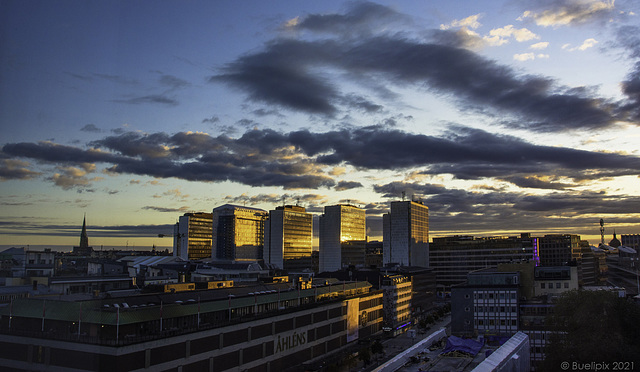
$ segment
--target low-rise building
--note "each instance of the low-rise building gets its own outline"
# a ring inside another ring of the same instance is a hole
[[[382,278],[382,288],[384,295],[384,312],[385,326],[391,329],[391,334],[396,335],[405,331],[405,327],[411,325],[412,315],[411,311],[412,285],[410,278],[403,275],[389,275]]]
[[[469,273],[467,283],[452,287],[452,298],[451,303],[452,315],[451,330],[452,334],[469,337],[474,337],[479,335],[492,336],[511,336],[518,331],[518,310],[520,299],[520,272],[501,272],[494,268],[488,268]]]
[[[556,267],[535,267],[534,294],[535,297],[544,296],[554,297],[566,291],[578,289],[578,268],[575,266],[560,266]]]
[[[78,371],[135,371],[158,370],[207,371],[276,371],[320,360],[351,345],[356,346],[358,340],[381,333],[383,308],[381,291],[372,291],[369,283],[350,282],[304,289],[291,287],[289,283],[264,284],[242,287],[225,287],[220,289],[143,295],[90,301],[69,301],[17,299],[11,308],[0,308],[0,365],[17,370]]]

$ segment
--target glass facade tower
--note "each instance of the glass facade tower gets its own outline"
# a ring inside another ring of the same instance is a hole
[[[212,257],[212,213],[187,213],[179,218],[174,238],[174,255],[182,258],[188,260],[207,259]]]
[[[365,210],[351,205],[341,205],[328,206],[324,208],[324,213],[319,220],[320,229],[319,244],[319,268],[320,272],[340,270],[343,265],[342,248],[345,243],[355,241],[366,241],[366,227]]]
[[[312,265],[311,259],[313,244],[313,228],[312,221],[313,217],[310,213],[306,213],[305,208],[298,206],[282,206],[270,211],[269,217],[265,223],[265,229],[264,258],[265,262],[286,270],[299,271],[306,269],[311,269]]]
[[[422,202],[416,201],[397,201],[391,203],[390,213],[383,216],[383,264],[395,263],[404,266],[412,266],[429,267],[429,209]]]
[[[264,243],[264,222],[267,217],[268,213],[260,209],[227,204],[213,209],[212,218],[212,247],[213,251],[212,255],[219,260],[255,260],[262,259]]]

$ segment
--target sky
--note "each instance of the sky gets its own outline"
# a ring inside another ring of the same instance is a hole
[[[616,234],[640,234],[640,3],[633,0],[382,1],[378,2],[308,1],[62,1],[0,0],[0,246],[49,245],[76,246],[85,214],[92,246],[171,247],[171,238],[158,238],[159,233],[171,234],[180,215],[193,211],[205,211],[229,203],[271,210],[282,204],[299,204],[318,216],[328,204],[349,203],[366,209],[369,239],[381,239],[382,217],[393,200],[418,199],[430,208],[430,237],[457,235],[578,234],[597,246],[601,217],[605,222],[606,242]]]

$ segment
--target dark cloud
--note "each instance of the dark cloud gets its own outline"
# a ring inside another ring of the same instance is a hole
[[[269,129],[248,131],[236,139],[222,135],[215,137],[202,133],[181,132],[171,135],[164,133],[145,134],[130,132],[91,142],[89,149],[58,145],[50,142],[6,144],[3,148],[4,156],[33,159],[51,163],[83,167],[83,163],[106,163],[110,172],[167,178],[172,177],[194,181],[233,181],[253,186],[281,186],[287,188],[307,188],[332,187],[336,185],[334,180],[324,173],[323,166],[350,165],[360,169],[387,169],[392,170],[422,168],[419,173],[433,175],[448,173],[462,179],[498,178],[524,187],[552,188],[569,187],[555,178],[559,175],[574,182],[626,175],[636,175],[640,165],[640,158],[612,153],[592,152],[567,148],[535,145],[514,137],[489,133],[481,130],[455,126],[442,137],[409,133],[380,126],[316,133],[305,130],[283,133]],[[341,183],[338,188],[357,186],[356,184]],[[533,182],[537,180],[550,179],[550,183]]]
[[[331,84],[327,70],[338,71],[363,87],[382,86],[414,87],[452,98],[457,101],[459,108],[479,111],[491,115],[507,116],[512,120],[504,120],[505,125],[536,131],[551,132],[579,129],[593,130],[611,126],[624,116],[617,103],[608,102],[584,90],[574,90],[559,85],[553,79],[542,76],[522,75],[518,71],[460,47],[463,43],[458,36],[441,31],[435,35],[434,42],[427,42],[401,34],[382,31],[354,39],[339,37],[314,40],[276,39],[266,44],[262,51],[245,55],[230,63],[209,80],[224,82],[247,93],[249,99],[314,114],[334,115],[344,106],[375,113],[382,108],[368,100],[341,92],[339,87]],[[321,15],[309,15],[294,27],[314,31],[340,30],[340,26],[356,19],[363,22],[374,22],[395,12],[376,4],[360,4],[345,14]],[[364,16],[371,13],[379,16]]]
[[[346,130],[315,134],[305,131],[291,132],[288,136],[290,141],[309,156],[317,156],[317,161],[324,164],[333,165],[344,163],[368,169],[406,169],[416,167],[426,167],[423,174],[436,174],[449,173],[463,179],[478,179],[484,177],[503,177],[518,174],[556,174],[560,170],[569,177],[577,180],[590,179],[606,176],[636,174],[640,163],[640,158],[608,153],[598,153],[559,147],[534,145],[514,137],[498,135],[475,129],[455,127],[446,137],[437,137],[408,133],[397,130],[365,129]]]
[[[345,105],[365,113],[378,113],[383,111],[383,106],[375,103],[362,96],[354,94],[350,94],[343,98],[343,102]]]
[[[401,25],[405,26],[412,21],[409,17],[397,12],[391,8],[370,2],[359,2],[351,3],[344,14],[311,14],[296,22],[287,26],[291,30],[306,30],[318,33],[328,33],[350,38],[359,37],[386,30],[395,25]]]
[[[327,58],[316,54],[332,51],[330,47],[318,48],[312,44],[290,40],[283,40],[270,44],[265,52],[240,57],[237,61],[230,63],[223,69],[221,74],[211,77],[210,82],[220,81],[247,92],[251,100],[280,106],[286,108],[320,114],[332,115],[336,110],[331,101],[339,97],[337,90],[331,83],[317,75],[311,74],[307,69],[314,63],[314,59],[321,61]]]
[[[341,181],[333,188],[337,191],[341,191],[348,190],[356,188],[360,188],[364,186],[360,182],[352,181]]]
[[[192,85],[188,82],[175,76],[163,74],[158,81],[162,84],[160,85],[166,86],[173,90],[184,88],[189,86]]]
[[[627,75],[626,80],[621,83],[622,92],[627,96],[628,100],[622,110],[629,112],[629,115],[633,120],[640,121],[640,35],[640,27],[634,26],[625,26],[618,29],[618,42],[628,51],[629,55],[635,62],[633,70]]]
[[[559,182],[550,181],[544,180],[534,176],[512,176],[503,178],[501,180],[512,183],[517,186],[523,188],[553,189],[558,190],[562,190],[573,187],[578,185]]]
[[[276,206],[289,205],[297,205],[304,206],[307,210],[307,212],[317,212],[321,205],[327,201],[326,195],[314,194],[293,194],[285,193],[283,194],[259,194],[251,196],[246,195],[232,196],[228,196],[225,198],[225,202],[233,204],[247,205],[268,204],[272,204],[274,210]]]
[[[56,144],[51,142],[27,143],[19,143],[7,144],[3,146],[2,151],[5,154],[16,157],[22,157],[34,159],[47,162],[60,163],[64,164],[69,163],[73,164],[86,163],[107,162],[105,163],[117,162],[117,157],[110,153],[98,151],[94,149],[85,150],[80,148]]]
[[[538,232],[549,233],[570,231],[580,234],[598,235],[598,219],[604,217],[612,222],[628,224],[637,224],[637,219],[614,216],[618,214],[635,214],[640,206],[640,197],[612,194],[604,192],[555,192],[543,195],[536,195],[519,192],[492,191],[484,192],[447,188],[441,185],[395,182],[376,186],[374,190],[389,198],[398,200],[404,190],[407,198],[421,199],[430,209],[430,231],[443,235],[452,234],[495,234],[497,229],[507,232]],[[593,226],[593,230],[588,230],[589,225]]]
[[[141,208],[144,210],[150,210],[163,213],[183,213],[189,210],[188,207],[172,208],[168,207],[154,206],[146,206]]]
[[[253,114],[260,117],[270,116],[285,117],[278,110],[261,108],[251,111],[252,115]]]
[[[93,124],[88,124],[86,125],[80,129],[80,131],[94,133],[99,133],[103,131],[95,125]]]
[[[121,103],[137,105],[140,104],[159,104],[169,106],[176,106],[180,103],[176,99],[168,97],[164,95],[160,94],[154,94],[150,95],[143,96],[126,99],[121,99],[113,100],[114,102]]]
[[[213,137],[200,133],[178,133],[172,136],[161,133],[146,135],[130,132],[120,136],[108,137],[100,141],[91,142],[93,146],[104,147],[127,156],[121,159],[110,168],[110,172],[138,174],[164,178],[172,177],[195,181],[207,181],[216,182],[228,180],[255,186],[282,186],[286,188],[313,188],[334,186],[333,180],[319,171],[318,166],[308,159],[289,159],[286,151],[281,148],[283,142],[279,141],[272,147],[260,149],[260,146],[269,146],[269,142],[256,145],[253,133],[258,133],[262,138],[272,132],[249,131],[242,137],[236,140],[223,136]],[[259,157],[253,156],[257,148],[265,154]]]
[[[203,123],[211,123],[211,124],[219,122],[219,120],[220,120],[218,116],[211,116],[213,117],[203,119],[202,122]]]

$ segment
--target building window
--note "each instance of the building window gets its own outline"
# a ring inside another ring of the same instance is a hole
[[[564,288],[569,288],[569,283],[567,282],[564,283]]]
[[[561,283],[559,282],[556,283],[556,288],[559,289],[561,288]]]
[[[545,289],[546,286],[544,282],[542,282],[541,284],[540,282],[540,287],[541,289]]]

